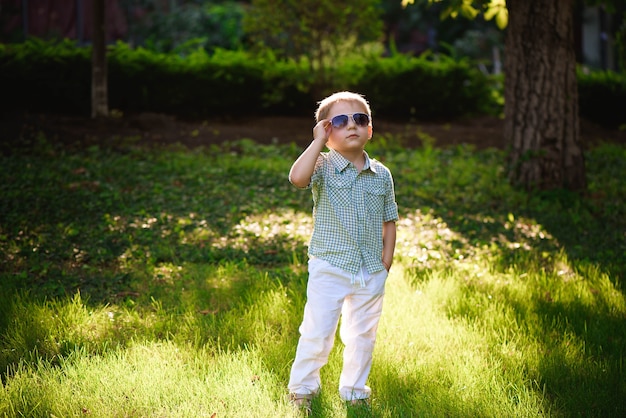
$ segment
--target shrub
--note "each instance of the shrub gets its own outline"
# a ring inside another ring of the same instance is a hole
[[[245,51],[215,50],[210,53],[200,47],[181,54],[156,52],[119,43],[110,46],[108,54],[109,107],[126,112],[149,111],[200,117],[210,115],[250,115],[264,113],[309,115],[322,94],[317,88],[308,61],[278,58],[270,52],[254,56]],[[345,57],[332,68],[333,89],[352,89],[366,95],[376,106],[377,115],[390,118],[441,119],[455,118],[470,114],[498,113],[502,106],[498,93],[501,89],[499,79],[482,74],[471,61],[425,54],[417,58],[397,54],[382,58],[378,52]],[[90,114],[91,49],[67,40],[59,42],[31,39],[23,43],[0,45],[0,78],[4,98],[0,111],[36,111],[82,114]],[[585,73],[578,71],[580,115],[592,121],[613,127],[626,123],[626,114],[620,110],[626,107],[626,75],[609,72]]]
[[[597,123],[611,127],[616,127],[626,124],[626,112],[623,111],[626,107],[626,74],[622,74],[609,71],[600,71],[586,72],[579,69],[578,74],[579,96],[580,114],[585,118]]]
[[[54,110],[60,112],[72,112],[89,111],[91,74],[90,49],[77,47],[73,41],[51,42],[36,39],[32,39],[24,43],[4,45],[0,47],[0,79],[2,83],[3,98],[1,106],[2,110],[18,110],[25,109],[35,111],[43,111]]]
[[[133,111],[152,111],[176,114],[196,115],[240,112],[242,107],[247,112],[258,112],[263,106],[264,76],[259,64],[245,53],[219,50],[210,57],[202,48],[184,58],[177,55],[152,52],[141,48],[136,50],[130,49],[127,45],[120,43],[113,48],[110,54],[110,103],[112,107]]]
[[[456,61],[449,59],[434,61],[426,57],[416,58],[397,55],[387,58],[369,61],[362,77],[356,85],[356,89],[364,94],[376,104],[378,114],[388,117],[415,117],[419,119],[446,118],[454,118],[470,113],[481,112],[487,108],[490,101],[488,78],[474,68],[466,61]]]

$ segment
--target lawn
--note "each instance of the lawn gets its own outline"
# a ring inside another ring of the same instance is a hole
[[[131,137],[112,146],[63,146],[42,134],[33,146],[12,149],[0,158],[0,417],[296,417],[287,400],[286,384],[297,341],[306,288],[306,244],[312,227],[310,193],[293,188],[287,181],[288,168],[301,151],[299,145],[263,145],[246,139],[197,148],[138,146]],[[583,197],[566,191],[528,193],[513,189],[504,178],[504,151],[467,146],[435,147],[433,138],[421,138],[422,148],[405,148],[392,134],[377,137],[367,150],[393,171],[401,215],[395,263],[390,276],[370,383],[373,390],[371,411],[347,410],[336,394],[342,349],[339,339],[322,374],[324,389],[313,405],[316,417],[578,417],[626,417],[626,307],[624,279],[626,260],[626,145],[603,143],[586,152],[589,190]]]

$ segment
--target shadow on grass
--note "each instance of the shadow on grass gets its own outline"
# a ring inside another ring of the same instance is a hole
[[[542,360],[539,365],[528,365],[530,378],[545,386],[546,394],[567,415],[578,416],[585,408],[594,416],[621,416],[626,408],[623,401],[626,385],[623,376],[623,355],[626,349],[626,320],[623,316],[625,290],[622,278],[626,269],[624,258],[626,251],[623,188],[615,179],[624,177],[624,165],[619,156],[624,152],[610,147],[593,155],[589,170],[590,193],[582,197],[566,191],[528,193],[511,188],[503,177],[503,155],[498,151],[475,152],[470,148],[436,149],[426,145],[422,151],[405,155],[380,151],[386,158],[394,175],[398,200],[402,213],[399,228],[406,230],[399,244],[400,251],[406,258],[417,281],[430,277],[430,272],[463,272],[467,275],[459,286],[463,300],[449,311],[449,315],[478,323],[484,320],[482,311],[473,302],[490,300],[490,291],[499,290],[498,301],[505,310],[511,309],[527,329],[521,330],[531,341],[539,341]],[[531,283],[527,294],[516,296],[506,285],[507,280],[524,283],[528,274],[547,283]],[[560,296],[541,289],[566,288],[569,280],[582,292],[568,291],[565,303]],[[568,355],[576,351],[578,357],[561,364],[561,349]],[[498,285],[488,282],[492,272],[502,279]],[[489,265],[477,272],[473,263]],[[602,193],[597,193],[598,185],[602,185]]]
[[[504,296],[504,303],[514,310],[521,324],[537,321],[534,327],[522,330],[531,338],[539,342],[543,348],[536,369],[528,371],[545,387],[546,394],[556,407],[570,416],[624,416],[626,412],[626,383],[623,372],[623,358],[626,347],[626,316],[614,306],[623,306],[626,291],[622,280],[626,267],[623,256],[626,252],[626,243],[623,232],[626,228],[623,220],[605,216],[584,198],[565,192],[557,192],[527,197],[527,204],[519,207],[503,207],[500,202],[493,202],[493,209],[477,210],[465,206],[443,205],[438,202],[430,202],[434,217],[440,217],[456,238],[448,238],[448,255],[471,248],[496,248],[497,257],[491,258],[493,269],[500,272],[526,270],[545,275],[545,280],[565,284],[570,280],[587,282],[578,299],[563,301],[548,292],[536,295],[534,300],[519,300],[514,296]],[[604,275],[609,279],[604,282],[597,280]],[[524,280],[522,273],[514,280]],[[468,284],[475,279],[468,278]]]
[[[11,367],[27,358],[19,353],[32,353],[54,362],[64,353],[58,346],[42,347],[43,342],[62,338],[64,347],[107,344],[102,338],[117,338],[122,345],[138,331],[155,338],[168,338],[177,331],[179,316],[192,316],[198,327],[197,333],[187,330],[196,344],[219,343],[243,347],[257,338],[238,329],[235,317],[222,333],[210,328],[222,317],[245,313],[231,311],[254,305],[264,297],[263,285],[305,293],[300,283],[302,275],[289,269],[306,261],[306,248],[300,231],[290,231],[289,226],[307,222],[293,208],[300,208],[308,196],[293,191],[286,178],[291,157],[288,150],[268,146],[247,157],[242,157],[243,149],[252,145],[246,142],[209,150],[149,150],[130,148],[122,151],[96,147],[69,152],[43,139],[34,151],[15,154],[3,160],[0,179],[5,186],[0,191],[0,286],[3,304],[0,310],[0,335],[12,335],[23,344],[17,351],[3,345],[2,365]],[[108,332],[88,338],[57,329],[53,312],[44,312],[41,320],[50,322],[43,328],[28,327],[19,313],[22,306],[44,306],[49,300],[69,300],[78,293],[85,308],[96,310],[110,307],[112,318],[116,310],[136,310],[143,318],[130,319],[128,325],[106,325]],[[284,357],[285,347],[275,344],[264,351],[268,358]],[[284,324],[284,332],[297,333],[298,314]],[[234,273],[227,272],[218,282],[219,268],[232,268]],[[19,294],[30,301],[20,306],[14,296]],[[151,319],[156,309],[164,318]],[[23,327],[19,330],[11,329],[16,323]],[[3,367],[2,377],[6,378],[7,368]],[[267,160],[260,159],[265,151]]]

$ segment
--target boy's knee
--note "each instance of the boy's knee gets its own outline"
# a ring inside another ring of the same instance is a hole
[[[342,339],[347,349],[351,349],[355,351],[373,352],[375,344],[375,336],[373,335],[368,334],[364,335],[354,336]]]
[[[300,344],[303,350],[307,352],[309,356],[318,358],[328,356],[332,348],[333,342],[323,338],[301,338]]]

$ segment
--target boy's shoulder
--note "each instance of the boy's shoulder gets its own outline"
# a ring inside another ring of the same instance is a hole
[[[388,168],[382,162],[374,157],[372,157],[368,155],[369,160],[371,165],[376,165],[377,167],[381,167]]]
[[[374,171],[379,171],[390,174],[391,176],[391,172],[389,168],[383,163],[375,158],[369,157],[370,162],[370,166],[372,167]]]

